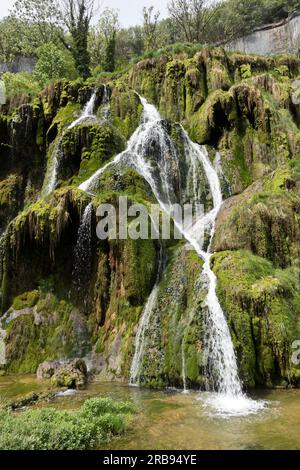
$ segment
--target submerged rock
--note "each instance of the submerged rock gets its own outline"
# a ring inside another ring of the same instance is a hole
[[[39,392],[41,393],[32,392],[13,401],[8,403],[4,408],[9,409],[13,411],[21,409],[42,402],[48,402],[57,396],[55,391],[47,391],[45,392]]]

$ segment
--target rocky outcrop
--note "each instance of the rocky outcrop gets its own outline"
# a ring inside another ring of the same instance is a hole
[[[87,368],[85,362],[81,359],[75,359],[67,361],[57,361],[49,362],[47,361],[39,365],[37,372],[37,379],[50,379],[52,384],[53,385],[59,387],[66,387],[70,389],[74,388],[79,389],[84,388],[87,382]]]

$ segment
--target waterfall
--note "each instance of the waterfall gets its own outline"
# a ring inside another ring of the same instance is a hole
[[[80,124],[84,121],[90,119],[96,119],[96,117],[94,114],[96,98],[97,94],[96,89],[92,94],[90,99],[85,106],[81,114],[78,119],[75,120],[67,129],[71,129]]]
[[[82,190],[86,192],[90,192],[94,190],[97,186],[100,176],[111,166],[116,165],[126,160],[126,156],[129,160],[130,155],[135,153],[136,148],[142,145],[143,141],[146,139],[154,124],[160,120],[159,114],[155,107],[151,105],[143,98],[140,99],[144,107],[144,111],[141,119],[142,123],[136,130],[131,137],[128,142],[127,149],[117,156],[111,161],[106,164],[101,168],[94,173],[89,179],[82,183],[79,187]]]
[[[215,227],[215,221],[222,204],[222,195],[219,177],[209,159],[206,149],[191,141],[185,130],[181,127],[186,162],[189,166],[192,179],[191,185],[194,193],[194,200],[198,198],[198,184],[196,176],[197,169],[201,168],[204,173],[209,186],[213,202],[213,208],[203,216],[199,217],[195,226],[186,231],[175,219],[174,224],[202,259],[204,263],[202,275],[203,280],[207,286],[207,294],[205,302],[207,310],[205,344],[205,356],[207,360],[207,369],[209,390],[214,392],[212,404],[215,408],[231,413],[246,413],[258,407],[257,403],[247,398],[242,391],[242,387],[238,374],[237,362],[229,328],[216,293],[217,279],[211,268],[211,248]],[[171,202],[181,202],[174,200],[176,192],[172,183],[168,163],[171,154],[172,161],[179,165],[177,152],[165,130],[164,123],[155,107],[148,103],[144,98],[140,97],[144,109],[140,125],[132,136],[128,143],[127,149],[98,171],[88,180],[79,187],[83,190],[88,191],[96,187],[99,177],[109,166],[124,163],[133,167],[149,184],[161,208],[172,217]],[[145,334],[152,312],[157,300],[158,288],[157,282],[143,311],[135,341],[135,353],[131,369],[130,382],[134,384],[139,383],[140,371],[145,345]],[[210,242],[207,249],[203,250],[203,240],[199,238],[202,228],[208,229]],[[159,160],[149,162],[149,154],[155,143],[157,147],[155,154]]]
[[[160,248],[159,263],[156,281],[155,285],[148,299],[143,311],[138,327],[137,333],[135,339],[135,350],[130,372],[129,385],[139,385],[140,381],[141,372],[141,368],[143,361],[146,343],[146,333],[150,323],[152,313],[157,304],[157,300],[159,291],[159,287],[161,276],[163,269],[163,248],[161,244]]]
[[[72,275],[73,277],[73,284],[77,293],[81,294],[89,278],[92,266],[91,267],[92,259],[92,223],[93,207],[91,202],[85,209],[79,227],[76,246],[74,252],[74,267]]]
[[[58,138],[58,140],[53,151],[52,160],[51,166],[49,172],[49,177],[47,178],[48,182],[44,192],[45,196],[49,194],[56,189],[59,177],[60,167],[63,157],[62,141],[64,136],[65,132]],[[96,119],[96,116],[92,113],[94,113],[96,97],[96,91],[94,91],[90,99],[85,106],[80,116],[69,125],[68,130],[73,128],[78,125],[82,122],[88,119]]]
[[[50,171],[50,174],[47,186],[45,192],[46,195],[50,194],[50,193],[56,189],[58,181],[59,169],[63,157],[62,142],[62,137],[60,137],[54,148],[52,158],[52,167]]]
[[[110,100],[108,87],[105,84],[104,87],[102,102],[103,107],[101,111],[102,117],[102,118],[104,121],[108,121],[110,117]]]
[[[184,346],[184,339],[183,337],[181,349],[182,365],[182,375],[183,389],[184,393],[188,393],[187,383],[186,378],[186,364]]]

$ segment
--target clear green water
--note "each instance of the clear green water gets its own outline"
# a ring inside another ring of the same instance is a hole
[[[126,435],[113,441],[108,448],[113,450],[136,449],[156,450],[200,449],[300,449],[300,390],[291,390],[261,391],[251,398],[266,400],[266,407],[256,414],[245,417],[225,418],[217,417],[209,413],[199,393],[192,392],[187,395],[174,391],[156,391],[142,390],[115,383],[94,383],[89,385],[88,389],[70,397],[57,398],[51,404],[44,405],[64,409],[73,409],[79,407],[84,400],[93,396],[110,396],[116,399],[129,399],[134,401],[139,409],[139,413],[130,428]],[[8,400],[28,392],[45,388],[45,384],[37,382],[34,377],[1,377],[0,382],[0,398]]]

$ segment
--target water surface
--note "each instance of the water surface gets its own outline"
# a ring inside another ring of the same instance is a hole
[[[244,417],[222,417],[214,415],[208,407],[205,395],[197,392],[192,392],[185,394],[173,390],[163,391],[151,391],[116,383],[106,383],[94,382],[84,391],[79,392],[74,396],[57,398],[51,404],[47,403],[47,407],[52,406],[59,409],[76,409],[89,397],[100,396],[104,397],[108,396],[116,399],[131,400],[137,405],[139,413],[126,435],[116,439],[109,444],[109,449],[116,450],[134,449],[161,450],[192,449],[207,450],[220,449],[224,450],[241,449],[300,449],[300,390],[283,390],[261,391],[251,398],[265,401],[265,407],[255,414]],[[28,392],[45,389],[46,384],[39,382],[33,377],[0,377],[0,397],[9,400]]]

